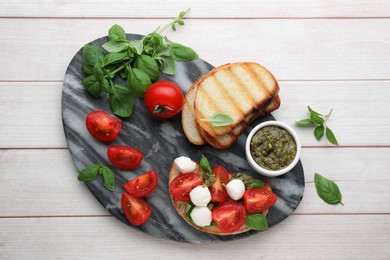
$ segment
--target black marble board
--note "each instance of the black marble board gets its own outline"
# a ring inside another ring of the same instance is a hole
[[[82,81],[85,76],[82,70],[82,49],[80,49],[71,61],[65,74],[62,97],[62,118],[65,135],[74,164],[78,171],[89,165],[100,162],[109,167],[116,175],[116,186],[115,191],[111,192],[104,188],[101,176],[96,180],[86,184],[97,199],[111,214],[132,228],[160,238],[200,244],[204,243],[230,241],[250,236],[260,232],[252,230],[238,235],[220,236],[207,234],[197,230],[188,224],[176,212],[169,197],[168,178],[169,171],[174,158],[184,155],[198,162],[203,154],[208,158],[212,166],[222,165],[231,172],[244,172],[270,183],[278,197],[276,204],[270,209],[267,217],[270,228],[288,217],[298,206],[303,196],[305,186],[303,167],[300,161],[292,171],[280,177],[272,178],[263,177],[253,171],[247,162],[245,156],[245,141],[250,130],[259,123],[268,120],[275,120],[272,115],[262,117],[249,126],[233,145],[228,150],[217,150],[208,145],[202,146],[195,146],[188,141],[182,129],[180,116],[167,120],[163,120],[152,117],[146,110],[142,98],[137,98],[132,116],[128,118],[119,118],[122,122],[122,130],[117,139],[110,143],[102,143],[93,138],[88,132],[85,126],[85,119],[88,113],[96,109],[104,110],[112,114],[109,105],[108,96],[104,94],[99,98],[92,97],[83,87]],[[120,200],[123,190],[122,185],[127,181],[152,169],[157,171],[159,178],[158,186],[154,192],[145,198],[151,205],[153,212],[149,220],[139,227],[132,226],[127,220],[122,212]],[[144,158],[140,166],[132,171],[123,171],[111,166],[106,154],[108,146],[115,144],[129,145],[139,148],[144,154]],[[159,78],[176,82],[182,89],[185,94],[194,81],[214,67],[200,58],[189,62],[177,62],[177,72],[175,76],[169,76],[161,73]],[[102,37],[90,43],[100,46],[108,41],[108,37]],[[128,40],[142,39],[142,35],[127,34]],[[122,79],[114,79],[120,82]]]

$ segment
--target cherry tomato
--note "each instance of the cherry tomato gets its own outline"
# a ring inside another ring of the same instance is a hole
[[[107,153],[109,159],[112,164],[116,167],[120,169],[129,170],[135,169],[141,162],[143,158],[143,155],[141,151],[133,147],[127,146],[117,145],[113,145],[108,148]]]
[[[174,198],[180,201],[185,202],[190,202],[190,198],[189,194],[192,190],[194,188],[198,186],[203,184],[198,174],[194,173],[185,173],[179,175],[173,179],[170,185],[170,190],[173,197]]]
[[[181,111],[183,104],[184,100],[184,96],[182,90],[175,83],[168,81],[158,81],[151,85],[147,90],[144,96],[144,102],[146,107],[150,114],[156,117],[163,118],[170,118],[176,115]]]
[[[116,118],[104,111],[96,110],[89,113],[86,118],[86,126],[90,134],[98,140],[104,142],[109,142],[114,140],[118,135],[121,130],[122,126],[120,121]]]
[[[132,196],[126,192],[125,191],[122,195],[121,202],[122,208],[125,215],[129,222],[136,226],[138,226],[144,223],[150,216],[152,212],[152,210],[149,204],[143,199]]]
[[[272,191],[265,189],[267,188],[251,188],[246,190],[243,197],[244,199],[244,204],[246,209],[248,213],[252,214],[259,213],[263,212],[268,209],[276,202],[277,198],[276,193],[275,195]]]
[[[142,197],[147,195],[153,192],[157,186],[158,182],[158,178],[157,173],[154,169],[136,178],[125,183],[123,187],[129,194],[135,197]]]
[[[240,229],[244,225],[246,218],[246,214],[245,207],[237,202],[233,201],[225,202],[218,205],[212,212],[212,218],[215,223],[220,230],[225,233],[229,233],[234,232]]]
[[[212,169],[212,171],[215,177],[215,180],[210,189],[211,191],[211,201],[216,202],[220,202],[218,203],[224,202],[228,200],[229,196],[226,189],[226,186],[230,179],[230,173],[222,166],[217,166]]]

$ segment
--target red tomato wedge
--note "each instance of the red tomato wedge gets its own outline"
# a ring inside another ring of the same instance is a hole
[[[132,196],[126,192],[125,191],[122,195],[121,202],[123,211],[126,217],[130,223],[136,226],[138,226],[144,223],[150,216],[152,212],[152,210],[149,204],[143,199]]]
[[[105,142],[109,142],[114,140],[118,135],[121,130],[122,126],[121,122],[116,118],[104,111],[96,110],[89,113],[86,118],[86,126],[90,134],[95,138],[100,141]]]
[[[133,147],[127,146],[117,145],[113,145],[108,148],[107,153],[109,159],[112,164],[116,167],[120,169],[126,170],[130,170],[134,169],[139,166],[143,158],[143,153],[139,150]]]
[[[153,192],[157,186],[158,182],[158,176],[156,171],[152,170],[134,179],[127,182],[123,185],[124,189],[131,195],[135,197],[142,197],[147,195]]]
[[[276,202],[277,198],[276,194],[275,194],[271,191],[270,191],[265,188],[251,188],[247,190],[246,190],[243,197],[244,199],[244,204],[246,209],[248,213],[253,214],[257,213],[261,213],[268,209]]]
[[[229,198],[229,196],[226,189],[226,186],[230,179],[230,173],[222,166],[217,166],[212,169],[212,171],[215,177],[215,181],[214,182],[211,186],[210,188],[211,192],[211,201],[215,202],[219,202],[219,203],[227,201]]]
[[[185,173],[179,175],[173,179],[170,185],[170,190],[172,197],[180,201],[185,202],[190,202],[190,198],[189,194],[192,190],[194,188],[198,186],[203,184],[202,180],[201,180],[199,175],[195,173]]]
[[[212,212],[212,218],[215,223],[220,230],[225,233],[229,233],[234,232],[240,229],[244,225],[246,218],[246,214],[245,207],[237,202],[233,201],[225,202],[218,205]]]
[[[156,117],[161,118],[170,118],[178,114],[182,109],[184,100],[184,96],[182,90],[173,82],[162,80],[156,82],[149,87],[146,92],[144,96],[144,102],[146,107],[150,114]]]

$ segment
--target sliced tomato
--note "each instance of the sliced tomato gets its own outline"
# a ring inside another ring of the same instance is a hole
[[[138,226],[144,223],[150,216],[152,212],[152,210],[150,206],[144,199],[135,197],[131,195],[126,192],[125,191],[122,195],[121,202],[123,211],[125,215],[129,222],[136,226]]]
[[[158,182],[158,176],[156,171],[152,170],[134,179],[127,182],[123,185],[124,189],[131,195],[137,197],[142,197],[147,195],[153,192],[157,186]]]
[[[230,181],[230,173],[222,166],[217,166],[212,169],[212,171],[215,177],[215,181],[214,182],[211,186],[211,201],[215,202],[219,202],[219,203],[227,201],[229,197],[226,188],[227,183]]]
[[[129,170],[134,169],[139,166],[143,158],[143,153],[139,150],[133,147],[127,146],[117,145],[113,145],[108,148],[107,153],[109,159],[112,164],[116,167],[120,169]]]
[[[198,186],[203,184],[202,180],[201,180],[199,175],[195,173],[182,173],[173,179],[170,185],[170,191],[173,197],[174,198],[180,201],[185,202],[190,202],[190,198],[189,194],[192,190],[194,188]]]
[[[237,202],[233,201],[225,202],[218,205],[212,212],[212,218],[215,223],[220,230],[225,233],[231,233],[236,231],[240,229],[244,225],[246,218],[246,214],[245,207]]]
[[[96,110],[89,113],[86,118],[86,126],[90,134],[95,138],[100,141],[105,142],[109,142],[114,140],[118,135],[121,130],[122,126],[120,121],[116,118],[104,111]]]
[[[252,214],[259,213],[263,212],[268,209],[276,202],[277,198],[276,194],[275,194],[271,191],[265,188],[251,188],[246,190],[243,197],[244,199],[244,204],[246,209],[248,213]]]

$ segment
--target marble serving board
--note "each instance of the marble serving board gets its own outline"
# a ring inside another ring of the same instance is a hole
[[[169,170],[174,159],[179,156],[187,156],[196,161],[200,161],[202,153],[208,158],[212,166],[222,165],[231,172],[245,172],[255,177],[270,182],[278,198],[277,202],[269,211],[267,217],[270,227],[274,226],[292,214],[299,204],[303,196],[305,186],[303,167],[300,161],[293,170],[281,177],[273,178],[262,177],[252,170],[245,159],[245,141],[250,130],[258,123],[269,120],[276,120],[270,115],[260,118],[250,126],[246,130],[228,150],[217,150],[208,145],[202,146],[195,146],[188,141],[182,129],[180,116],[166,120],[162,120],[152,117],[145,108],[141,97],[136,100],[133,115],[128,118],[119,118],[122,122],[122,130],[117,139],[110,143],[102,143],[93,138],[88,132],[85,126],[85,120],[88,113],[94,110],[99,109],[111,113],[107,95],[103,95],[99,98],[92,97],[83,87],[82,81],[85,76],[82,70],[82,48],[76,54],[68,66],[64,80],[62,99],[62,116],[65,135],[74,164],[78,171],[87,166],[99,162],[109,167],[116,174],[116,184],[115,191],[111,192],[104,188],[101,176],[96,180],[85,184],[97,199],[110,213],[133,229],[161,238],[193,243],[205,243],[227,241],[244,238],[260,232],[252,230],[239,235],[221,236],[212,235],[201,232],[186,223],[174,208],[169,195],[168,180]],[[158,186],[152,194],[146,197],[152,208],[153,213],[148,221],[139,227],[134,226],[129,223],[122,212],[120,200],[123,192],[122,186],[125,182],[153,169],[157,171],[159,178]],[[137,169],[130,171],[118,170],[109,163],[107,156],[107,147],[114,144],[134,146],[144,153],[144,159]],[[197,59],[189,62],[177,62],[177,73],[174,77],[161,74],[159,78],[176,82],[182,89],[185,94],[194,81],[214,67],[201,59]],[[100,46],[108,41],[107,37],[102,37],[91,43]],[[128,40],[142,39],[141,35],[127,34]]]

